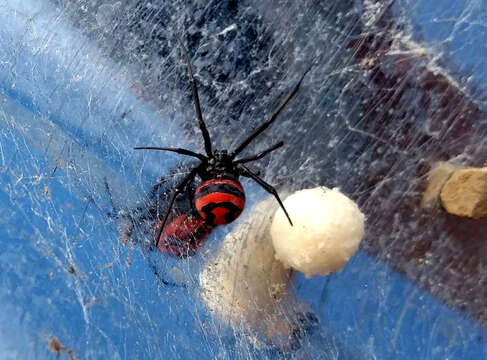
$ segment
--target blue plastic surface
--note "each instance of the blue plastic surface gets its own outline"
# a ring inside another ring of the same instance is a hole
[[[0,359],[47,359],[56,357],[47,347],[53,335],[79,359],[241,359],[283,358],[332,359],[481,359],[487,355],[486,330],[474,319],[457,309],[450,308],[370,254],[360,250],[341,272],[325,277],[305,278],[299,275],[292,286],[297,298],[310,307],[319,320],[319,326],[294,353],[285,354],[271,347],[258,348],[246,343],[238,333],[217,321],[196,296],[198,271],[205,262],[205,253],[184,261],[184,287],[166,287],[154,273],[154,267],[171,280],[169,272],[179,261],[141,250],[137,245],[123,245],[118,241],[117,221],[107,215],[112,209],[104,183],[109,184],[116,205],[124,209],[134,206],[158,177],[178,164],[179,156],[133,152],[134,145],[163,144],[169,146],[194,146],[194,139],[186,139],[185,121],[192,108],[179,112],[184,102],[160,107],[137,94],[138,74],[134,68],[114,61],[87,35],[74,25],[62,8],[48,1],[6,0],[0,7],[0,318]],[[459,3],[418,1],[408,12],[410,1],[396,5],[412,28],[411,37],[431,45],[431,52],[444,51],[440,63],[449,65],[457,77],[473,78],[461,84],[484,88],[487,80],[485,29],[487,22],[484,1]],[[229,228],[213,233],[205,252],[216,248]],[[255,186],[245,182],[246,191],[256,193],[247,206],[265,196]],[[168,88],[170,99],[176,101],[180,94]],[[347,142],[346,138],[337,132],[336,142]],[[445,51],[440,43],[453,36]],[[224,121],[214,123],[221,132],[225,126]],[[243,135],[249,126],[238,129]],[[299,179],[304,187],[307,179]],[[289,77],[286,87],[294,80]]]

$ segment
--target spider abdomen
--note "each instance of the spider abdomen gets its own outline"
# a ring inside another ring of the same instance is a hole
[[[176,217],[165,227],[160,236],[158,244],[158,248],[162,251],[176,257],[182,258],[194,255],[201,244],[209,235],[212,231],[213,228],[206,223],[205,220],[195,213],[196,214],[184,214]],[[155,231],[161,226],[162,222],[161,220],[153,226]]]
[[[215,226],[228,224],[236,219],[241,213],[245,204],[245,194],[242,186],[239,181],[234,178],[218,178],[208,180],[199,185],[195,192],[195,206],[200,216],[206,220],[208,224]]]

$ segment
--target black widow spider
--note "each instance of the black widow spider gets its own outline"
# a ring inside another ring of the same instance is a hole
[[[239,176],[243,176],[252,179],[264,189],[275,197],[288,219],[292,227],[291,219],[274,187],[266,182],[244,164],[253,161],[258,160],[284,145],[283,140],[258,154],[238,159],[235,159],[255,138],[269,127],[276,119],[279,114],[297,92],[305,76],[311,67],[305,71],[298,82],[280,105],[274,110],[269,119],[256,128],[234,151],[229,153],[228,150],[213,150],[210,135],[203,119],[196,82],[194,78],[189,55],[181,39],[178,37],[187,65],[188,73],[191,85],[196,113],[201,131],[203,136],[206,155],[181,148],[156,147],[148,146],[133,148],[137,150],[157,150],[168,151],[197,158],[201,162],[192,169],[176,188],[170,200],[169,205],[156,237],[156,247],[158,247],[161,234],[165,226],[174,203],[177,196],[182,193],[188,184],[198,175],[203,182],[195,191],[195,205],[198,212],[210,225],[214,226],[229,223],[239,216],[244,207],[245,195],[242,187],[238,180]]]

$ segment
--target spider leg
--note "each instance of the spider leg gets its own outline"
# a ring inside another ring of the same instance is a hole
[[[194,78],[191,64],[189,55],[187,50],[185,47],[183,42],[179,36],[176,36],[181,46],[187,65],[189,77],[191,84],[193,94],[193,98],[196,112],[198,119],[200,128],[203,136],[205,148],[208,157],[212,157],[212,147],[209,133],[203,118],[199,98],[196,82]]]
[[[241,175],[252,179],[268,192],[274,196],[278,202],[280,206],[284,212],[291,226],[293,226],[293,224],[288,213],[285,208],[275,188],[260,178],[260,177],[245,166],[239,163],[238,168],[239,170]]]
[[[156,183],[151,186],[150,190],[146,196],[146,201],[144,207],[139,207],[135,210],[139,212],[145,211],[145,213],[141,219],[146,220],[151,220],[159,218],[159,214],[160,204],[163,200],[164,195],[167,193],[167,189],[164,189],[162,193],[158,192],[161,188],[168,184],[170,178],[181,174],[180,168],[179,170],[173,170],[167,175],[160,177]],[[191,187],[186,187],[189,204],[192,204],[192,191]],[[179,165],[184,167],[184,172],[190,171],[191,168],[187,167],[183,165]]]
[[[298,82],[292,90],[274,112],[272,113],[270,118],[262,124],[241,143],[234,151],[231,156],[233,160],[252,140],[253,140],[261,133],[267,129],[276,119],[279,114],[294,96],[297,92],[305,76],[311,68],[311,65],[303,74]]]
[[[170,200],[168,208],[165,216],[159,229],[157,233],[156,240],[156,248],[158,248],[159,240],[173,206],[176,198],[180,193],[182,193],[190,181],[192,181],[198,172],[201,166],[197,166],[191,170],[191,171],[176,188]]]
[[[108,216],[111,218],[117,218],[118,214],[118,210],[114,203],[112,194],[107,180],[105,176],[104,181],[104,183],[105,189],[108,195],[109,201],[112,208],[112,212],[108,212],[107,215]]]
[[[234,161],[234,164],[240,164],[249,162],[261,159],[262,158],[271,152],[283,146],[285,142],[281,141],[280,142],[265,150],[258,154],[248,157],[240,159]]]
[[[158,150],[174,152],[179,154],[196,157],[197,158],[201,160],[205,160],[207,158],[203,155],[186,149],[181,148],[177,148],[157,147],[134,147],[135,150]]]

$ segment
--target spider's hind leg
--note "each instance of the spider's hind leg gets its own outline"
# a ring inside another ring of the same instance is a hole
[[[256,174],[248,168],[242,164],[239,164],[238,167],[241,175],[252,179],[269,193],[273,195],[276,199],[284,212],[291,226],[293,226],[291,219],[280,198],[277,191],[274,187],[263,180]]]

